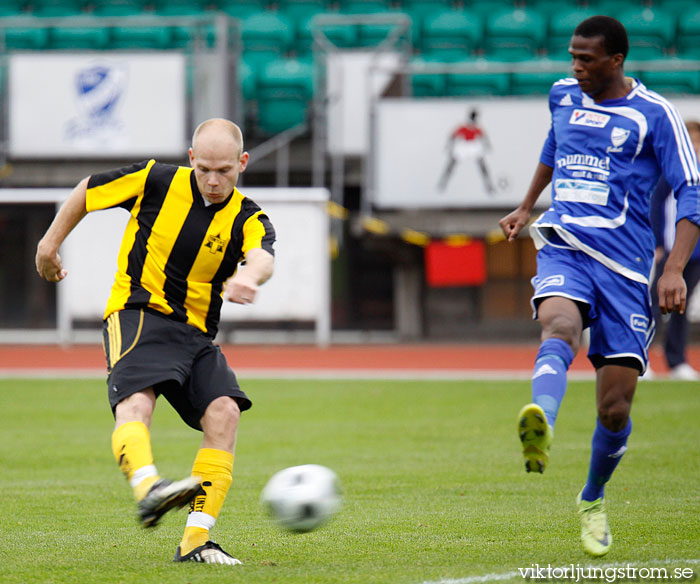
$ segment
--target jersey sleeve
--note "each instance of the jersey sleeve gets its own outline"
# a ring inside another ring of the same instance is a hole
[[[276,233],[268,217],[263,211],[259,209],[249,217],[245,222],[243,226],[243,239],[242,252],[244,256],[250,249],[259,248],[263,249],[274,256],[274,250],[273,246],[276,240]]]
[[[553,168],[555,165],[556,139],[554,132],[554,128],[552,123],[542,149],[540,156],[540,162],[548,166]],[[553,119],[555,104],[553,97],[553,94],[556,86],[551,89],[549,97],[549,107],[552,118]]]
[[[147,177],[156,160],[148,160],[117,169],[97,174],[91,175],[88,181],[86,207],[88,212],[96,210],[112,208],[119,206],[130,209],[137,198],[143,194]]]
[[[696,224],[700,225],[700,172],[696,155],[684,123],[675,108],[669,104],[657,121],[654,130],[654,149],[664,177],[676,195],[677,205],[677,212],[676,221],[685,218]]]

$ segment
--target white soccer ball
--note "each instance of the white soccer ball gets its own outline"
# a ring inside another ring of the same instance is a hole
[[[332,470],[324,466],[313,464],[308,464],[287,468],[278,472],[272,476],[262,491],[261,502],[273,518],[283,527],[291,531],[302,532],[311,531],[327,521],[338,511],[341,505],[341,498],[338,477]]]

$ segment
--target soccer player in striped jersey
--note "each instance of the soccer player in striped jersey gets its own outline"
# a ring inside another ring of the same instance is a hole
[[[547,185],[552,184],[552,206],[533,223],[529,230],[538,249],[532,304],[542,332],[532,378],[532,400],[518,414],[518,430],[528,471],[543,471],[547,465],[556,417],[566,389],[568,368],[579,348],[583,329],[590,328],[589,358],[596,371],[597,424],[593,433],[588,480],[577,498],[583,549],[594,557],[608,553],[612,541],[604,501],[604,488],[624,453],[631,430],[630,410],[639,374],[645,372],[654,326],[648,283],[654,254],[654,239],[649,218],[650,192],[662,174],[677,196],[677,235],[658,285],[660,312],[685,311],[687,291],[682,272],[698,239],[700,219],[700,177],[696,155],[681,118],[672,104],[637,80],[625,76],[623,66],[628,50],[627,34],[621,22],[606,16],[595,16],[581,22],[574,31],[569,48],[574,77],[556,82],[550,92],[551,127],[530,187],[519,207],[498,222],[508,240],[513,240],[528,222],[537,199]]]
[[[152,528],[168,510],[190,504],[186,528],[173,560],[234,565],[241,563],[208,538],[231,485],[236,435],[241,412],[251,407],[251,401],[241,389],[220,348],[214,344],[223,299],[242,304],[254,303],[258,288],[273,274],[275,232],[268,218],[257,205],[235,188],[240,173],[246,169],[249,156],[244,150],[241,130],[233,122],[218,118],[205,121],[195,129],[189,154],[191,168],[165,164],[151,160],[87,177],[76,186],[37,246],[36,265],[39,275],[57,283],[68,275],[57,252],[61,243],[88,212],[120,206],[130,213],[118,257],[117,273],[105,311],[103,336],[108,372],[108,397],[116,420],[111,443],[115,459],[132,488],[143,526]],[[162,394],[186,423],[204,434],[190,477],[174,482],[160,477],[154,462],[149,431],[156,400]]]

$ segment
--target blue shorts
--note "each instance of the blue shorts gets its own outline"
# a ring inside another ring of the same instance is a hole
[[[649,290],[647,285],[629,279],[611,270],[584,252],[545,245],[537,254],[537,274],[532,280],[534,292],[531,302],[537,319],[537,306],[542,299],[553,296],[569,298],[581,306],[585,327],[590,327],[590,342],[588,357],[596,369],[610,360],[638,362],[642,373],[646,370],[648,359],[648,348],[653,338],[655,327]]]

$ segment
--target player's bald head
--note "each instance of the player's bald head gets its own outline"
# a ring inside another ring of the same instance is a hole
[[[205,121],[198,125],[193,134],[192,141],[192,149],[196,155],[203,150],[228,148],[235,147],[235,157],[240,156],[243,151],[243,138],[241,130],[237,125],[229,120],[221,118],[213,118]]]

